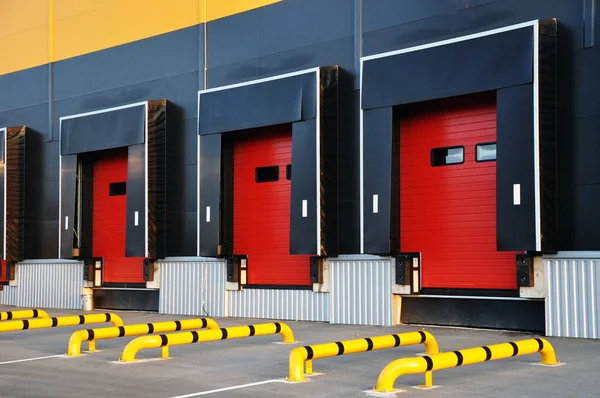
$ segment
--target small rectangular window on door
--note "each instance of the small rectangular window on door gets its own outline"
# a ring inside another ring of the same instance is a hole
[[[461,147],[451,147],[435,148],[431,150],[431,166],[444,166],[449,165],[460,164],[464,163],[464,147],[460,146]]]
[[[476,145],[476,161],[479,162],[491,161],[495,161],[497,156],[496,151],[496,143],[484,143]]]
[[[126,182],[114,182],[109,184],[109,196],[121,196],[126,195]]]
[[[291,180],[292,165],[291,164],[287,164],[289,165],[286,165],[286,180]]]
[[[279,180],[279,166],[267,166],[265,167],[260,167],[256,168],[255,175],[255,179],[256,183],[274,182]]]

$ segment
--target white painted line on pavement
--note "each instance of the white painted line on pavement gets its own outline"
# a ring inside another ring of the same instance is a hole
[[[183,395],[172,397],[170,398],[187,398],[216,393],[239,389],[272,383],[283,382],[283,380],[275,379],[271,379],[273,380],[269,380],[258,382],[235,386],[218,389],[189,394],[187,395]]]
[[[64,355],[52,355],[50,356],[45,356],[41,357],[31,358],[16,360],[8,361],[4,362],[0,362],[0,365],[10,364],[24,362],[40,360],[52,358],[64,357]]]

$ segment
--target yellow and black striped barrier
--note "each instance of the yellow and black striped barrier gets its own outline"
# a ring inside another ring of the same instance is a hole
[[[131,336],[136,336],[156,333],[160,333],[184,330],[204,329],[207,328],[211,330],[219,328],[218,324],[213,320],[209,318],[202,318],[198,319],[192,319],[162,322],[142,324],[81,330],[74,332],[69,340],[67,356],[79,356],[81,353],[81,346],[84,341],[89,341],[88,351],[92,352],[96,350],[95,343],[96,340],[117,338]]]
[[[16,311],[0,312],[0,321],[13,320],[23,319],[42,318],[51,318],[44,310],[36,309],[30,309],[28,310],[20,310]]]
[[[2,322],[0,324],[0,332],[6,332],[23,330],[73,326],[85,324],[92,324],[110,322],[117,326],[123,326],[123,321],[118,315],[110,313],[104,313],[100,314],[93,314],[74,316],[65,316],[48,318],[44,318],[25,320],[17,320]]]
[[[131,362],[135,361],[135,356],[141,349],[156,348],[162,348],[162,358],[168,358],[168,347],[171,346],[241,338],[266,335],[281,334],[285,343],[295,343],[293,331],[285,323],[268,323],[266,324],[261,324],[241,326],[211,330],[186,332],[182,333],[156,335],[139,337],[131,341],[124,349],[120,361],[123,362]]]
[[[379,375],[375,389],[376,392],[390,392],[394,391],[393,385],[398,377],[407,374],[425,373],[425,382],[421,387],[427,388],[432,386],[432,371],[451,368],[518,356],[540,353],[542,358],[541,365],[559,365],[552,345],[546,339],[536,338],[487,346],[472,348],[428,356],[398,359],[388,364]]]
[[[335,342],[295,348],[290,352],[289,359],[289,372],[287,380],[294,382],[299,382],[304,380],[304,374],[313,374],[312,360],[317,359],[371,351],[411,345],[425,344],[427,354],[436,354],[440,351],[436,340],[430,333],[423,331],[405,333],[371,337],[367,338]],[[304,365],[306,362],[306,371],[304,371]]]

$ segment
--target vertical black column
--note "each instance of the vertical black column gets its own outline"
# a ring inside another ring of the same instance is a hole
[[[126,251],[125,255],[128,257],[146,257],[145,247],[146,241],[146,210],[145,197],[146,193],[145,174],[145,145],[142,144],[128,146],[128,168],[127,191],[126,240]]]
[[[392,107],[386,107],[363,111],[363,186],[364,204],[363,208],[364,216],[364,252],[371,254],[385,254],[390,253],[391,249],[390,241],[391,237],[390,225],[391,213],[391,167],[392,155],[393,111]]]
[[[317,214],[318,210],[317,197],[317,172],[316,167],[317,159],[316,122],[314,119],[293,123],[292,140],[292,165],[290,227],[290,254],[317,254]]]
[[[199,228],[200,232],[199,243],[199,256],[214,257],[218,256],[219,234],[220,229],[219,222],[221,182],[221,134],[200,135],[199,172],[199,182],[200,192],[199,205],[200,223]]]
[[[497,144],[496,199],[497,247],[499,251],[536,251],[534,166],[533,97],[533,88],[531,84],[497,90]]]
[[[61,218],[59,221],[60,234],[61,240],[60,257],[68,259],[73,257],[72,248],[73,250],[73,227],[75,219],[76,174],[77,173],[77,155],[62,155],[61,172]]]

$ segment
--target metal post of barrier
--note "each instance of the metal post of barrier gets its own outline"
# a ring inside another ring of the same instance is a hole
[[[96,341],[102,339],[110,339],[131,336],[135,336],[184,330],[202,329],[207,328],[212,330],[219,329],[218,324],[213,320],[209,318],[202,318],[198,319],[191,319],[163,322],[131,325],[81,330],[74,332],[70,338],[66,355],[69,356],[79,356],[81,353],[81,346],[84,341],[89,341],[88,351],[92,352],[96,350],[95,345]]]
[[[1,322],[0,325],[0,332],[6,332],[23,330],[73,326],[85,324],[92,324],[109,322],[116,326],[123,326],[123,321],[118,315],[110,313],[104,313],[100,314],[93,314],[73,316],[66,316],[25,320],[20,320]]]
[[[295,348],[290,352],[289,359],[289,372],[287,380],[294,382],[299,382],[304,380],[304,373],[309,374],[313,374],[312,364],[312,360],[329,357],[366,352],[374,350],[378,350],[411,345],[424,344],[428,354],[436,354],[440,351],[436,340],[430,333],[423,331],[418,331],[399,334],[388,335],[329,343],[315,345]],[[306,365],[306,371],[304,371],[304,362]]]
[[[285,343],[295,343],[293,331],[285,323],[268,323],[266,324],[261,324],[224,328],[216,330],[195,331],[189,332],[170,334],[165,334],[139,337],[131,341],[124,349],[120,361],[123,362],[133,362],[137,353],[142,349],[155,348],[162,348],[162,358],[168,358],[168,347],[170,346],[231,339],[277,334],[281,334]]]
[[[16,311],[0,312],[0,321],[13,320],[21,319],[42,318],[50,318],[48,314],[44,310],[36,309],[31,309],[27,310],[20,310]]]
[[[407,374],[429,373],[432,371],[479,363],[529,354],[540,353],[542,358],[541,365],[559,365],[554,349],[546,339],[537,338],[472,348],[428,356],[398,359],[388,364],[379,375],[375,391],[380,392],[392,392],[394,383],[398,377]],[[432,386],[432,378],[426,376],[423,387],[427,388]]]

